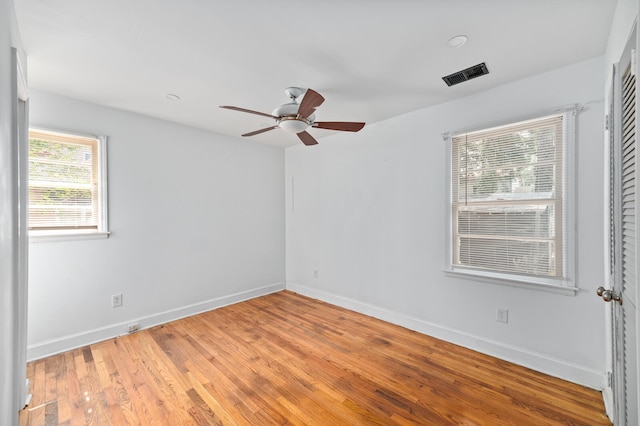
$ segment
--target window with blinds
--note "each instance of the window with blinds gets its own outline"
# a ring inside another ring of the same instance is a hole
[[[100,163],[100,139],[96,138],[31,129],[29,133],[29,233],[41,234],[63,231],[67,233],[80,232],[103,232],[103,204]]]
[[[567,114],[558,114],[476,131],[453,134],[451,138],[451,249],[452,269],[493,273],[522,277],[542,277],[551,281],[566,280],[566,195],[567,175],[564,162],[567,130]]]

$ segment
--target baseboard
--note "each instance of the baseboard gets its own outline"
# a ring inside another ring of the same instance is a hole
[[[104,327],[47,341],[39,344],[28,346],[27,351],[27,360],[31,361],[119,336],[127,333],[128,324],[137,323],[143,329],[155,326],[236,303],[280,291],[285,289],[285,283],[277,283],[267,286],[223,296],[183,307],[144,317],[130,319],[125,322],[114,324]]]
[[[606,414],[613,423],[614,415],[613,391],[614,390],[605,383],[603,386],[603,398]]]
[[[416,318],[341,296],[315,289],[287,281],[286,288],[291,291],[376,318],[452,343],[550,375],[598,390],[603,390],[603,372],[598,371],[530,350],[501,342],[476,336]]]

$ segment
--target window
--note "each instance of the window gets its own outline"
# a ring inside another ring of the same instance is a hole
[[[571,209],[572,183],[573,110],[562,113],[480,130],[453,133],[450,137],[451,160],[451,195],[450,271],[520,282],[572,287],[572,213]]]
[[[107,235],[106,184],[106,137],[92,137],[30,129],[29,136],[29,227],[30,236]]]

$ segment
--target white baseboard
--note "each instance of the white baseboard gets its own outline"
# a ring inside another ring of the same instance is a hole
[[[139,324],[140,329],[144,329],[229,305],[286,289],[284,283],[278,283],[267,286],[220,297],[156,314],[144,317],[134,318],[127,321],[88,331],[51,340],[27,347],[27,360],[31,361],[119,336],[126,334],[128,325],[135,323]]]
[[[613,392],[612,388],[608,386],[606,382],[603,385],[603,398],[606,414],[613,423],[614,413]]]
[[[501,342],[476,336],[416,318],[341,296],[315,289],[287,281],[286,288],[291,291],[370,316],[464,347],[547,374],[598,390],[603,390],[603,372],[591,369],[544,354]]]
[[[28,406],[30,403],[32,399],[32,395],[30,392],[30,380],[28,377],[25,381],[25,394],[24,407]]]

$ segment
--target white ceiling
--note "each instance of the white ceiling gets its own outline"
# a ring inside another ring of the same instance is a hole
[[[233,136],[275,124],[269,118],[217,108],[221,105],[232,105],[268,113],[288,100],[283,91],[288,86],[312,87],[327,99],[315,114],[318,121],[363,121],[371,123],[491,88],[532,75],[603,55],[616,3],[612,0],[333,0],[318,1],[260,0],[14,0],[20,31],[28,57],[28,75],[30,87],[94,103],[140,113]],[[441,77],[485,61],[491,74],[448,88]],[[254,141],[280,146],[299,144],[299,139],[278,129],[251,137]],[[460,34],[470,37],[466,45],[456,49],[449,47],[446,40]],[[333,132],[313,128],[310,132],[319,139]],[[165,97],[168,93],[179,95],[181,100],[172,102]]]

